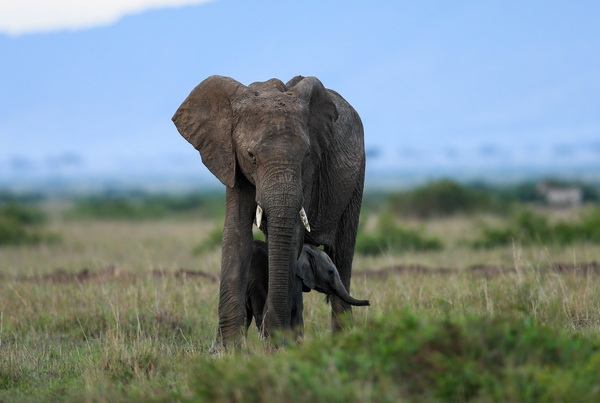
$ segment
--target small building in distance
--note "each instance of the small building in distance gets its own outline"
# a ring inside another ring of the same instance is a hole
[[[547,205],[551,207],[561,208],[572,207],[576,207],[581,205],[583,201],[583,189],[578,186],[568,186],[552,184],[550,181],[544,181],[536,184],[536,189],[545,199]]]

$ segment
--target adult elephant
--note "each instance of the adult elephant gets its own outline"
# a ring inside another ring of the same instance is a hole
[[[245,296],[253,246],[252,224],[254,220],[268,238],[268,289],[264,327],[267,336],[274,331],[289,327],[291,314],[290,303],[295,264],[304,243],[322,245],[337,267],[344,286],[350,291],[351,270],[364,182],[365,161],[363,127],[359,116],[349,103],[333,90],[326,89],[317,78],[297,76],[285,84],[277,79],[244,85],[229,77],[211,76],[203,81],[193,90],[174,115],[173,120],[181,135],[199,151],[204,164],[226,187],[226,212],[223,235],[218,334],[213,349],[237,343],[243,337],[246,326]],[[341,314],[351,310],[351,306],[337,297],[332,297],[332,325],[335,331],[341,327]]]

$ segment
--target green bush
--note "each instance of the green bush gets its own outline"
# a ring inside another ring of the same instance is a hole
[[[223,194],[218,192],[194,193],[179,195],[151,195],[133,192],[124,194],[109,194],[87,197],[76,200],[75,205],[68,215],[75,218],[87,218],[129,220],[139,220],[160,219],[170,216],[182,216],[197,215],[211,218],[224,216],[224,207]]]
[[[360,229],[356,239],[355,252],[367,255],[377,255],[386,252],[441,250],[443,246],[442,242],[438,239],[425,237],[415,230],[400,227],[395,224],[393,217],[388,214],[381,214],[378,219],[377,227],[372,231],[366,231],[362,228]]]
[[[33,244],[43,242],[49,242],[58,240],[57,235],[45,233],[42,228],[47,220],[46,215],[39,209],[29,206],[23,206],[13,203],[0,206],[0,245],[10,245]]]
[[[484,228],[480,237],[472,244],[476,247],[483,247],[487,248],[506,245],[517,242],[523,245],[540,244],[557,244],[566,245],[575,242],[600,242],[600,208],[591,209],[579,222],[567,222],[561,221],[553,224],[549,222],[547,218],[530,210],[525,209],[517,212],[508,225],[498,228]]]
[[[194,248],[193,253],[196,257],[197,256],[201,255],[206,252],[214,249],[221,246],[222,242],[223,229],[220,225],[216,225],[214,229],[209,232],[205,240],[200,244]]]
[[[15,244],[20,244],[32,242],[31,235],[27,233],[26,227],[10,219],[0,215],[0,245]]]
[[[213,250],[221,246],[222,243],[223,229],[222,225],[219,221],[215,226],[208,234],[204,241],[194,248],[193,255],[197,256],[201,255],[206,252]],[[253,236],[255,240],[260,240],[265,241],[266,239],[265,235],[258,229],[254,228]]]
[[[388,199],[391,211],[402,216],[410,216],[420,218],[426,218],[447,216],[459,213],[466,213],[485,210],[498,209],[498,203],[489,191],[475,188],[471,189],[461,185],[454,181],[450,180],[440,180],[414,189],[409,191],[401,192],[390,195]]]
[[[425,320],[408,312],[388,312],[358,329],[309,341],[299,347],[291,346],[284,352],[242,358],[236,354],[217,360],[206,358],[200,360],[194,372],[193,401],[227,402],[244,400],[249,402],[272,401],[315,402],[324,401],[345,402],[382,401],[597,401],[600,397],[600,390],[597,385],[600,368],[600,343],[597,337],[575,335],[542,326],[531,319],[480,317]]]
[[[31,225],[35,226],[44,224],[47,220],[46,215],[39,209],[29,206],[20,205],[15,203],[10,203],[0,207],[0,217],[10,220],[20,225]]]
[[[578,228],[585,240],[593,242],[600,242],[600,206],[590,210],[584,216],[581,222],[579,223]]]

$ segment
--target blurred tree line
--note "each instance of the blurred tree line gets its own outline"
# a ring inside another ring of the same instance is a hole
[[[66,213],[69,218],[85,218],[127,220],[142,220],[161,219],[169,217],[186,217],[197,216],[205,218],[223,217],[225,212],[224,193],[216,191],[211,192],[197,192],[186,194],[150,194],[143,192],[112,193],[76,198],[72,209]]]
[[[474,183],[464,185],[449,179],[444,179],[426,184],[409,190],[393,192],[387,196],[387,206],[396,214],[403,217],[426,218],[442,217],[458,214],[470,214],[480,212],[503,214],[509,213],[514,207],[527,203],[536,203],[543,204],[545,200],[544,195],[537,190],[537,182],[526,182],[513,185],[495,186],[482,183]],[[559,187],[577,187],[583,190],[583,202],[598,202],[600,198],[600,189],[589,184],[556,180],[551,179],[544,182]]]
[[[543,215],[535,212],[527,207],[533,204],[542,205],[546,202],[544,196],[539,190],[537,182],[526,182],[513,185],[493,186],[481,183],[464,184],[448,179],[443,179],[425,184],[416,188],[388,193],[365,194],[362,216],[379,215],[373,228],[366,228],[364,220],[358,235],[356,245],[357,252],[371,255],[386,252],[397,252],[421,250],[437,250],[445,248],[443,240],[426,236],[423,231],[403,227],[397,223],[408,218],[424,220],[460,215],[471,215],[479,213],[495,214],[502,217],[506,223],[503,227],[483,227],[478,239],[470,244],[474,248],[504,246],[516,242],[523,244],[566,244],[579,241],[590,242],[600,242],[600,208],[596,208],[585,214],[581,221],[572,223],[564,222],[552,223]],[[583,202],[596,204],[600,199],[600,192],[598,188],[588,184],[549,179],[543,182],[553,186],[566,188],[577,187],[582,190]]]
[[[469,216],[480,213],[493,214],[503,217],[506,225],[496,228],[482,228],[480,238],[471,246],[476,247],[491,247],[508,244],[514,241],[525,243],[542,242],[566,243],[578,241],[600,241],[600,213],[591,212],[584,216],[580,223],[551,223],[546,216],[531,211],[527,206],[544,203],[543,195],[538,191],[537,182],[528,182],[511,185],[496,186],[480,183],[463,184],[449,179],[443,179],[410,189],[394,191],[367,191],[364,196],[360,228],[356,246],[359,253],[368,254],[377,254],[388,251],[402,252],[408,250],[439,250],[444,248],[444,240],[427,237],[421,229],[407,228],[398,224],[408,218],[426,223],[426,220],[457,215]],[[170,218],[202,218],[221,223],[225,213],[224,191],[203,192],[199,191],[185,194],[158,194],[139,191],[109,191],[101,194],[71,197],[64,205],[61,214],[65,219],[152,220]],[[47,201],[45,195],[34,193],[21,195],[0,191],[0,245],[13,244],[25,244],[54,241],[59,239],[58,235],[47,233],[45,227],[48,219],[43,207]],[[546,179],[545,184],[567,187],[577,187],[582,190],[583,201],[589,204],[600,201],[599,188],[589,184]],[[216,229],[207,239],[208,244],[197,247],[196,254],[220,244],[221,228]],[[376,217],[367,226],[368,217]]]

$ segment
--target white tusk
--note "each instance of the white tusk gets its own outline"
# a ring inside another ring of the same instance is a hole
[[[307,215],[306,214],[304,207],[302,207],[299,213],[302,222],[307,231],[309,232],[311,231]]]
[[[261,223],[262,219],[263,209],[259,206],[261,205],[257,205],[255,220],[255,223],[258,228],[260,228]]]

